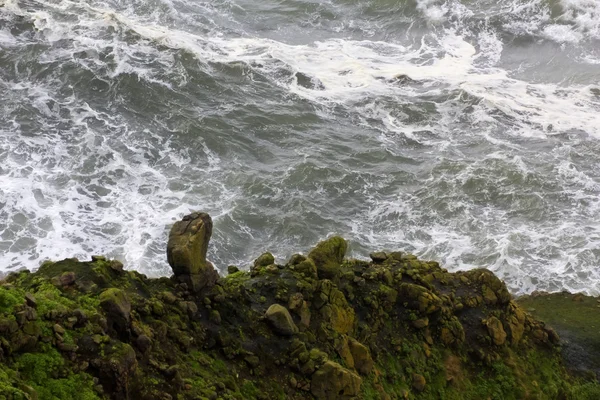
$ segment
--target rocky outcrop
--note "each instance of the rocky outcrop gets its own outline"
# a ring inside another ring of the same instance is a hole
[[[343,262],[347,249],[347,242],[342,238],[338,236],[334,236],[317,244],[308,254],[308,258],[312,260],[316,266],[319,279],[334,279],[339,276],[341,263]]]
[[[170,235],[168,255],[175,275],[152,280],[134,271],[126,271],[120,263],[97,255],[85,263],[74,259],[45,263],[35,272],[23,271],[11,274],[0,282],[0,399],[138,399],[142,400],[203,399],[488,399],[599,399],[600,388],[589,368],[582,377],[567,374],[563,364],[565,343],[560,341],[555,331],[522,308],[510,295],[501,281],[486,269],[451,273],[434,263],[400,252],[372,252],[371,262],[343,258],[348,246],[342,238],[332,238],[318,244],[307,256],[295,255],[284,265],[278,265],[270,252],[260,256],[247,272],[229,265],[227,277],[219,277],[205,257],[211,229],[210,217],[198,212],[177,223]],[[584,316],[573,320],[585,341],[587,355],[597,353],[595,331],[586,331],[584,319],[592,320],[597,312],[596,301],[579,296],[577,301],[569,300],[568,314]],[[566,309],[560,299],[539,301],[535,298],[526,306],[533,311],[548,301],[556,311]]]
[[[181,282],[189,285],[190,289],[196,292],[205,287],[209,287],[215,284],[219,276],[214,267],[206,258],[209,243],[212,233],[212,218],[206,213],[195,212],[186,216],[180,221],[176,222],[173,226],[170,232],[167,247],[167,258],[176,278]]]

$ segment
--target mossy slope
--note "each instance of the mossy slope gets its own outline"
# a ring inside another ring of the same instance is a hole
[[[347,399],[581,399],[598,389],[594,382],[581,385],[563,369],[557,333],[525,312],[512,298],[503,283],[485,269],[450,274],[435,262],[424,262],[411,255],[398,252],[373,254],[373,262],[344,259],[345,244],[335,237],[335,243],[320,243],[312,254],[314,259],[295,254],[286,265],[275,264],[272,257],[264,256],[248,271],[236,271],[197,292],[175,278],[150,279],[136,272],[124,270],[121,263],[95,256],[90,263],[70,259],[42,265],[34,274],[26,271],[9,275],[0,287],[0,398],[11,399]]]

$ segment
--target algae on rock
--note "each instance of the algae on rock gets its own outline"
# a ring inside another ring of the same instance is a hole
[[[209,215],[197,212],[176,223],[169,241],[169,259],[175,276],[155,279],[124,269],[121,263],[98,256],[86,263],[73,259],[46,263],[35,272],[15,272],[0,283],[0,399],[138,399],[145,400],[226,399],[499,399],[586,399],[600,392],[596,380],[572,376],[565,370],[558,337],[552,328],[535,319],[511,299],[505,285],[487,269],[450,273],[435,262],[425,262],[403,252],[373,252],[372,262],[344,259],[348,244],[338,236],[319,243],[306,257],[295,254],[285,266],[276,265],[269,252],[259,258],[250,272],[231,267],[227,277],[219,277],[205,258],[212,225]]]

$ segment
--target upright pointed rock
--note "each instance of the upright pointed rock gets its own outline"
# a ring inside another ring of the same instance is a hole
[[[213,286],[219,277],[214,267],[206,258],[209,241],[212,234],[212,219],[207,213],[195,212],[194,213],[184,216],[182,220],[175,223],[170,231],[167,249],[167,255],[168,261],[177,279],[189,285],[191,290],[196,292],[205,287]]]

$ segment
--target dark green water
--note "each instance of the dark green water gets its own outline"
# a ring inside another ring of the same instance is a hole
[[[0,270],[36,265],[47,259],[106,253],[149,275],[169,274],[164,245],[170,224],[193,209],[211,213],[215,225],[210,258],[222,270],[230,263],[246,266],[264,250],[273,250],[280,261],[335,232],[349,239],[353,256],[365,257],[374,249],[402,249],[444,263],[450,270],[487,266],[504,278],[514,292],[567,289],[600,292],[600,3],[586,0],[435,1],[168,1],[0,1]]]

